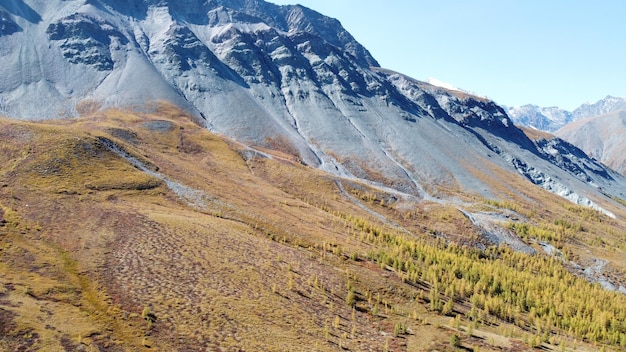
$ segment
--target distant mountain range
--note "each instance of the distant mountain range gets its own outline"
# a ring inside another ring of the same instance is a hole
[[[623,174],[626,174],[626,121],[626,98],[608,96],[592,104],[587,103],[570,112],[556,107],[540,107],[533,105],[526,105],[519,107],[506,107],[507,113],[516,124],[554,133],[557,136],[575,145],[591,156]]]
[[[577,146],[586,152],[590,156],[602,162],[608,166],[626,175],[626,109],[624,109],[586,118],[580,119],[573,122],[556,131],[557,136]]]
[[[534,105],[525,105],[518,107],[505,107],[505,109],[515,124],[530,127],[549,132],[554,132],[571,122],[581,119],[602,115],[613,112],[626,109],[626,98],[608,96],[592,104],[586,103],[572,111],[568,111],[557,107],[541,107]]]

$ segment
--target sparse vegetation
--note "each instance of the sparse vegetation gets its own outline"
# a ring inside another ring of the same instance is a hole
[[[517,253],[507,247],[487,246],[456,206],[426,202],[403,202],[375,188],[334,178],[304,166],[285,147],[272,158],[244,157],[239,145],[220,138],[195,125],[171,107],[164,106],[142,115],[112,110],[97,116],[42,123],[7,121],[0,125],[0,272],[0,350],[75,350],[80,344],[92,349],[133,350],[145,349],[176,350],[181,348],[267,350],[361,350],[447,350],[462,347],[482,351],[501,350],[527,341],[519,350],[544,344],[626,347],[626,296],[601,288],[574,274],[561,257]],[[585,208],[566,204],[542,191],[525,195],[532,203],[507,195],[506,200],[477,200],[477,207],[491,211],[503,209],[529,218],[512,220],[504,225],[528,243],[545,240],[561,250],[568,259],[581,261],[591,258],[586,251],[611,259],[611,278],[622,281],[626,272],[623,211],[616,207],[617,220]],[[98,137],[113,139],[126,152],[170,179],[198,192],[195,203],[180,197],[166,182],[140,170],[106,148]],[[512,182],[510,188],[528,191]]]
[[[354,307],[356,303],[356,295],[353,289],[349,289],[345,299],[347,304],[352,307]]]
[[[450,339],[450,345],[455,348],[461,347],[461,341],[460,337],[456,334],[453,334]]]

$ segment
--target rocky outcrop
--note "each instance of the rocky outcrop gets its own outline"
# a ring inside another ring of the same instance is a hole
[[[128,39],[111,24],[101,19],[91,17],[84,14],[73,14],[49,25],[46,31],[50,40],[58,42],[64,57],[69,62],[73,64],[83,64],[91,66],[101,71],[108,70],[112,70],[114,63],[112,58],[111,49],[112,45],[118,46],[128,44]]]

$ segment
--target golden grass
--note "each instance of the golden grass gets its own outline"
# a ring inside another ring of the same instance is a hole
[[[0,349],[15,350],[26,347],[30,350],[51,350],[77,349],[80,345],[105,347],[112,346],[119,337],[121,329],[112,334],[106,327],[107,318],[100,316],[94,316],[94,307],[88,298],[98,293],[88,287],[83,287],[81,275],[73,268],[74,264],[60,248],[37,238],[37,234],[31,234],[7,224],[9,230],[2,235],[2,249],[0,253],[0,306],[4,313],[0,319],[5,330],[0,339]]]
[[[33,350],[75,349],[79,347],[134,351],[145,349],[168,351],[182,348],[204,350],[369,350],[450,350],[450,335],[461,332],[448,326],[448,318],[428,309],[428,287],[416,288],[403,281],[401,275],[365,258],[377,245],[367,239],[372,231],[399,234],[437,244],[436,232],[460,243],[477,234],[456,207],[432,203],[399,203],[383,192],[335,178],[300,164],[295,152],[284,145],[274,159],[243,158],[241,145],[207,132],[170,105],[158,104],[139,115],[117,110],[97,112],[85,102],[83,118],[36,123],[0,120],[0,177],[0,202],[6,224],[0,228],[0,306],[6,334],[0,347],[11,349],[23,343]],[[502,173],[497,179],[510,181],[500,190],[520,212],[538,224],[561,218],[569,222],[582,215],[545,192],[532,190],[521,180]],[[111,140],[152,169],[203,194],[204,206],[193,206],[178,197],[160,180],[137,169],[100,143],[101,136]],[[501,327],[477,326],[473,337],[462,335],[462,345],[487,351],[518,346],[498,330],[509,325],[500,321]],[[614,251],[602,256],[619,257],[623,222],[588,216],[581,226],[612,241]],[[590,245],[573,233],[565,243],[579,257]],[[463,199],[476,199],[478,206],[494,210],[505,203],[491,203],[459,192]],[[356,294],[355,310],[345,302],[350,289]],[[393,335],[397,324],[407,327],[408,334]],[[336,182],[340,182],[349,194],[343,193]],[[617,261],[616,273],[625,268]],[[380,221],[382,214],[391,221]]]

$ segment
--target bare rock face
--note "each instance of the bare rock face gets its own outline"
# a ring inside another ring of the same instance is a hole
[[[191,0],[177,1],[155,0],[29,0],[14,1],[0,9],[0,74],[0,113],[11,117],[32,119],[77,116],[76,104],[93,100],[102,106],[134,107],[156,100],[169,101],[186,109],[207,127],[249,145],[287,150],[304,163],[344,177],[364,179],[415,196],[430,197],[429,190],[462,189],[485,196],[492,196],[492,186],[473,172],[488,160],[497,168],[522,174],[531,182],[579,203],[594,204],[592,199],[606,200],[604,193],[626,199],[626,180],[565,144],[535,143],[516,127],[503,109],[491,101],[461,92],[442,89],[381,68],[371,54],[346,31],[338,21],[301,6],[279,6],[259,0]]]
[[[91,66],[100,71],[112,70],[114,65],[110,46],[114,43],[117,45],[126,45],[129,41],[123,34],[118,31],[109,23],[101,19],[93,18],[83,14],[73,14],[49,25],[46,31],[50,40],[57,42],[62,51],[64,59],[73,64],[82,64]]]

